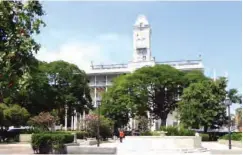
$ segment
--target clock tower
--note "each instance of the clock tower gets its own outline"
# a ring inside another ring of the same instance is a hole
[[[139,15],[136,21],[134,26],[133,37],[133,62],[150,61],[152,60],[151,55],[151,29],[149,24],[148,21],[144,15]]]

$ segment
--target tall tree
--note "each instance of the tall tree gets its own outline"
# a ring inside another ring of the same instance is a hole
[[[115,79],[114,79],[112,87],[109,88],[107,92],[103,94],[101,108],[101,112],[104,116],[113,120],[114,122],[114,128],[116,129],[125,126],[129,122],[129,118],[131,117],[129,114],[133,113],[132,110],[131,98],[128,96],[126,88],[127,88],[125,84],[126,84],[126,76],[123,75]]]
[[[132,77],[128,80],[131,84],[132,94],[134,98],[141,102],[142,101],[144,105],[147,105],[147,109],[151,114],[152,117],[157,119],[157,118],[161,119],[161,126],[165,126],[168,114],[174,111],[177,105],[178,97],[181,93],[185,82],[183,76],[184,74],[180,71],[168,65],[157,65],[153,67],[144,67],[135,71]]]
[[[93,108],[92,104],[92,100],[90,94],[90,89],[88,85],[88,78],[85,72],[79,69],[76,65],[63,61],[55,61],[48,64],[47,65],[46,70],[49,81],[49,85],[50,84],[52,88],[53,94],[55,97],[54,102],[54,106],[58,109],[60,118],[62,118],[64,111],[64,106],[67,105],[69,106],[69,111],[71,112],[75,109],[79,112]]]
[[[105,93],[104,102],[103,100],[105,106],[107,102],[107,111],[110,115],[118,115],[115,117],[124,117],[124,120],[126,120],[130,117],[139,116],[147,116],[147,112],[149,111],[152,118],[159,118],[163,121],[161,125],[165,125],[168,114],[176,108],[178,100],[178,96],[182,93],[182,90],[185,84],[184,73],[170,66],[166,65],[157,65],[153,67],[144,67],[135,71],[135,72],[118,78],[114,82],[111,88],[109,88],[107,93]],[[120,110],[116,108],[125,109],[124,115],[118,114],[120,113],[116,112]],[[112,104],[113,108],[108,107],[108,106]],[[129,117],[127,113],[130,113]]]
[[[183,92],[182,99],[179,103],[179,109],[178,107],[179,117],[182,124],[188,127],[196,128],[203,127],[205,132],[210,128],[217,128],[221,126],[225,123],[226,117],[226,108],[223,103],[225,99],[226,93],[227,93],[225,89],[226,87],[226,79],[224,78],[220,78],[215,82],[211,80],[203,81],[196,83],[191,84],[188,88],[185,88]]]
[[[30,70],[32,66],[36,64],[36,60],[33,54],[39,50],[40,46],[34,39],[34,35],[39,34],[41,26],[45,25],[41,18],[45,14],[39,1],[33,1],[31,0],[24,3],[21,1],[0,1],[0,63],[0,73],[1,71],[0,80],[0,85],[1,89],[0,94],[0,102],[2,102],[4,97],[8,96],[17,90],[15,86],[17,86],[20,78]]]
[[[189,71],[185,73],[184,74],[185,83],[184,83],[186,88],[187,87],[192,83],[195,83],[207,80],[210,80],[210,78],[206,77],[202,71],[196,70],[191,70],[193,71]]]
[[[133,73],[121,76],[117,78],[113,81],[113,84],[104,95],[102,101],[103,113],[108,117],[122,122],[120,119],[124,122],[119,124],[127,123],[130,117],[139,116],[143,116],[147,117],[147,112],[149,111],[152,117],[156,119],[160,118],[162,121],[162,126],[166,124],[167,115],[172,112],[176,109],[179,96],[181,96],[184,88],[193,83],[201,81],[208,80],[202,72],[196,71],[182,72],[170,66],[166,65],[158,65],[151,67],[144,67],[137,70]]]
[[[238,95],[238,90],[236,89],[231,89],[227,92],[229,99],[230,99],[232,103],[242,104],[242,97],[239,93]]]
[[[18,94],[13,98],[11,102],[18,103],[29,111],[32,116],[36,116],[41,112],[50,112],[54,109],[58,109],[58,114],[62,122],[63,121],[64,113],[64,105],[68,104],[70,108],[69,109],[71,112],[71,108],[76,108],[79,112],[85,108],[89,109],[92,108],[91,100],[87,77],[85,73],[76,66],[72,64],[62,61],[57,61],[49,63],[43,62],[39,62],[38,67],[30,73],[30,76],[26,77],[26,79],[22,81],[21,85],[23,86],[19,89]]]
[[[29,73],[31,74],[23,80],[21,82],[21,86],[19,90],[17,95],[15,96],[15,100],[14,102],[18,103],[22,106],[26,107],[29,112],[33,115],[38,115],[40,112],[45,111],[50,111],[54,108],[57,108],[54,103],[55,103],[55,99],[56,97],[54,92],[49,82],[46,69],[48,64],[43,62],[39,62],[37,68]]]

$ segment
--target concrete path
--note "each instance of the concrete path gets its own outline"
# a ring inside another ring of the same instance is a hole
[[[202,142],[202,147],[207,149],[207,151],[203,152],[199,152],[184,153],[184,152],[177,149],[172,150],[170,149],[153,149],[152,145],[157,145],[155,144],[149,144],[145,145],[144,143],[138,143],[140,142],[133,143],[135,142],[128,138],[124,139],[123,143],[120,143],[118,139],[115,143],[107,143],[101,144],[101,147],[117,147],[118,152],[117,155],[162,155],[160,154],[167,155],[172,155],[170,154],[177,155],[182,155],[186,154],[195,155],[241,155],[241,148],[233,147],[232,150],[228,150],[228,146],[226,145],[220,144],[216,142]],[[163,146],[160,147],[163,148]]]
[[[202,147],[206,148],[210,150],[229,150],[228,145],[220,144],[217,142],[202,142]],[[242,148],[236,147],[232,147],[232,150],[242,150]]]
[[[159,145],[157,144],[147,144],[136,142],[136,143],[127,137],[126,139],[124,139],[123,143],[120,143],[119,140],[118,140],[113,143],[103,143],[99,146],[104,147],[117,147],[118,152],[117,155],[173,155],[182,155],[186,154],[193,155],[240,155],[242,150],[241,148],[233,147],[232,150],[228,150],[228,146],[226,145],[220,144],[216,142],[204,142],[202,143],[202,147],[206,148],[210,151],[202,152],[184,153],[179,150],[153,149],[152,145]],[[30,144],[0,144],[0,154],[33,154],[33,152]],[[95,145],[91,147],[98,147]],[[161,148],[163,147],[162,145]]]
[[[231,148],[233,149],[229,150],[228,145],[220,144],[217,142],[202,142],[202,147],[207,148],[209,150],[210,150],[211,155],[241,155],[242,153],[242,148],[237,147],[233,147]]]
[[[33,154],[33,152],[32,148],[30,144],[0,144],[0,154],[13,154],[11,155],[17,154],[15,155],[20,154]]]
[[[124,139],[123,143],[120,143],[118,139],[115,143],[107,143],[101,144],[101,147],[117,147],[117,155],[172,155],[170,154],[177,155],[181,155],[186,154],[183,150],[177,149],[166,148],[162,146],[160,147],[159,145],[161,144],[156,144],[152,142],[147,144],[147,143],[142,142],[138,141],[134,141],[134,140],[127,137]],[[188,153],[191,155],[210,155],[210,152],[201,152],[197,151],[197,152]]]

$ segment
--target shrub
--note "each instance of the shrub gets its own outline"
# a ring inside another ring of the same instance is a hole
[[[202,141],[210,141],[209,138],[209,134],[204,133],[199,135],[202,137]]]
[[[231,139],[237,141],[242,141],[242,133],[232,133],[231,135]],[[221,139],[228,140],[229,138],[229,134],[227,134],[221,137],[219,138]]]
[[[77,139],[83,139],[88,137],[88,132],[84,131],[47,131],[43,133],[48,134],[71,134],[76,133],[77,137]]]
[[[168,132],[165,134],[168,136],[178,136],[179,135],[178,128],[177,127],[169,126],[167,127],[161,127],[162,131]]]
[[[64,145],[65,143],[69,143],[73,142],[74,138],[74,137],[72,134],[68,133],[57,133],[53,132],[51,133],[47,133],[43,132],[45,133],[40,133],[34,134],[32,135],[31,144],[34,151],[36,151],[41,154],[46,154],[54,152],[55,153],[65,153],[64,150]]]
[[[29,128],[31,129],[27,129],[20,132],[20,134],[26,134],[39,133],[43,132],[44,131],[40,128]]]
[[[178,136],[194,136],[195,135],[195,131],[189,130],[184,128],[180,128],[178,131]]]
[[[30,118],[29,123],[30,125],[41,128],[44,130],[49,130],[49,128],[53,126],[53,125],[57,120],[58,119],[54,116],[53,116],[48,112],[42,112],[37,116],[33,116],[35,117]]]
[[[144,116],[141,116],[136,119],[140,120],[138,122],[138,127],[139,131],[144,132],[148,132],[149,130],[149,126],[148,128],[149,123],[149,119],[148,118]]]
[[[160,133],[155,131],[151,133],[153,134],[151,135],[156,136],[160,136],[162,134]]]
[[[100,118],[100,136],[101,136],[103,140],[105,140],[110,137],[112,137],[113,131],[113,122],[110,120],[102,116]],[[85,120],[86,122],[88,133],[89,136],[92,137],[97,137],[98,118],[96,115],[87,115]]]
[[[24,108],[16,104],[15,104],[11,106],[10,106],[3,111],[5,121],[9,123],[14,126],[17,126],[26,125],[27,120],[28,120],[30,115],[28,111]]]
[[[76,132],[77,136],[77,139],[83,139],[88,137],[88,133],[84,131],[79,131],[81,132]]]
[[[150,131],[144,131],[146,132],[142,132],[141,131],[140,136],[152,136],[154,134]]]
[[[185,129],[181,127],[181,128],[170,126],[166,127],[161,127],[160,130],[167,132],[166,135],[167,136],[194,136],[195,134],[195,132],[191,130]]]

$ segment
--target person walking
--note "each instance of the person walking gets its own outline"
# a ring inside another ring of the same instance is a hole
[[[121,144],[124,137],[125,136],[124,131],[120,130],[119,135],[120,140]]]

